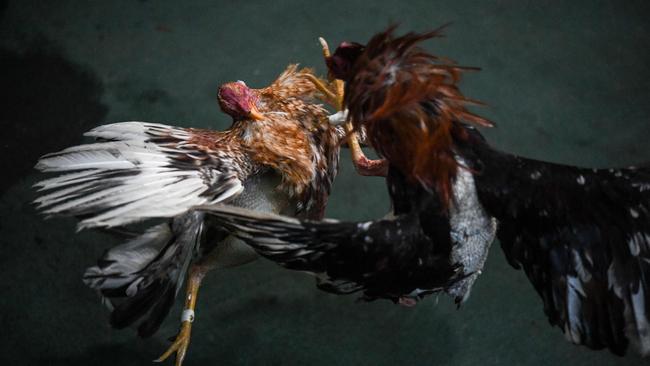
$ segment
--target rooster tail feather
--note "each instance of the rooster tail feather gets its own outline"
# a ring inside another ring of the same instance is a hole
[[[138,322],[138,334],[142,337],[149,337],[156,332],[168,314],[180,289],[191,260],[197,248],[202,229],[202,219],[197,219],[196,214],[189,214],[180,220],[190,219],[192,224],[179,232],[173,229],[178,225],[166,223],[152,227],[141,235],[109,250],[99,259],[97,265],[87,269],[83,277],[85,284],[99,291],[111,313],[110,322],[113,327],[120,329]]]

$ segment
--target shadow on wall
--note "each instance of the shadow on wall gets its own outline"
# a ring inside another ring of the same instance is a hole
[[[1,85],[0,98],[3,102],[3,107],[0,111],[0,168],[4,179],[0,180],[0,195],[21,176],[29,174],[39,156],[65,147],[79,140],[81,134],[104,119],[108,110],[100,101],[104,87],[95,75],[81,66],[66,59],[47,39],[40,37],[24,50],[16,51],[0,48],[0,77],[3,81]]]

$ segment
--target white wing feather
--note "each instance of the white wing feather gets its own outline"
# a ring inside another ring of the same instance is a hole
[[[210,205],[230,199],[244,190],[237,170],[226,167],[233,158],[222,152],[214,157],[216,163],[198,164],[178,164],[174,159],[174,154],[184,154],[190,157],[187,147],[192,145],[185,144],[185,150],[178,151],[168,144],[161,146],[152,141],[152,136],[165,136],[185,143],[191,136],[190,131],[166,125],[140,122],[124,122],[97,127],[84,135],[101,139],[100,142],[76,146],[42,157],[35,168],[44,172],[65,173],[56,177],[44,180],[36,184],[44,194],[34,201],[43,213],[53,216],[83,216],[78,228],[119,226],[150,218],[171,217],[179,215],[198,205]]]

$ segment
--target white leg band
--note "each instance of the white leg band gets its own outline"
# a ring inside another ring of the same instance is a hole
[[[192,323],[194,320],[195,314],[193,310],[189,309],[185,309],[182,313],[181,320],[181,322],[187,322],[185,321]]]
[[[346,110],[341,111],[329,116],[329,123],[333,125],[340,125],[346,122],[348,115],[348,109],[344,109]]]

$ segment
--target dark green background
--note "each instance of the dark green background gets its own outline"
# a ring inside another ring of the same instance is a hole
[[[76,233],[73,220],[42,220],[29,203],[36,196],[30,186],[39,178],[31,169],[39,155],[82,141],[81,132],[101,123],[131,120],[155,121],[184,126],[225,128],[230,124],[214,103],[218,84],[239,78],[258,88],[267,84],[291,61],[323,69],[317,37],[324,36],[334,45],[344,39],[363,41],[392,22],[402,23],[401,30],[427,30],[452,21],[447,38],[428,43],[430,50],[484,70],[466,76],[462,86],[466,94],[490,104],[479,112],[497,122],[498,128],[485,133],[494,146],[530,157],[589,166],[625,165],[650,160],[650,25],[650,8],[645,1],[424,1],[410,2],[322,1],[194,2],[152,1],[0,1],[1,107],[0,165],[0,359],[3,364],[106,365],[147,365],[167,347],[166,339],[177,331],[178,305],[155,338],[141,340],[130,330],[110,330],[98,298],[80,282],[81,274],[115,238],[90,232]],[[549,327],[536,294],[522,273],[509,269],[497,244],[469,301],[458,312],[447,297],[430,298],[411,309],[384,302],[356,304],[354,296],[338,297],[315,290],[311,277],[283,270],[265,260],[208,276],[201,293],[187,365],[275,364],[424,365],[636,365],[645,362],[635,355],[621,358],[568,344],[558,329]],[[349,219],[374,218],[386,213],[388,205],[382,180],[355,176],[346,151],[328,212],[329,217]]]

